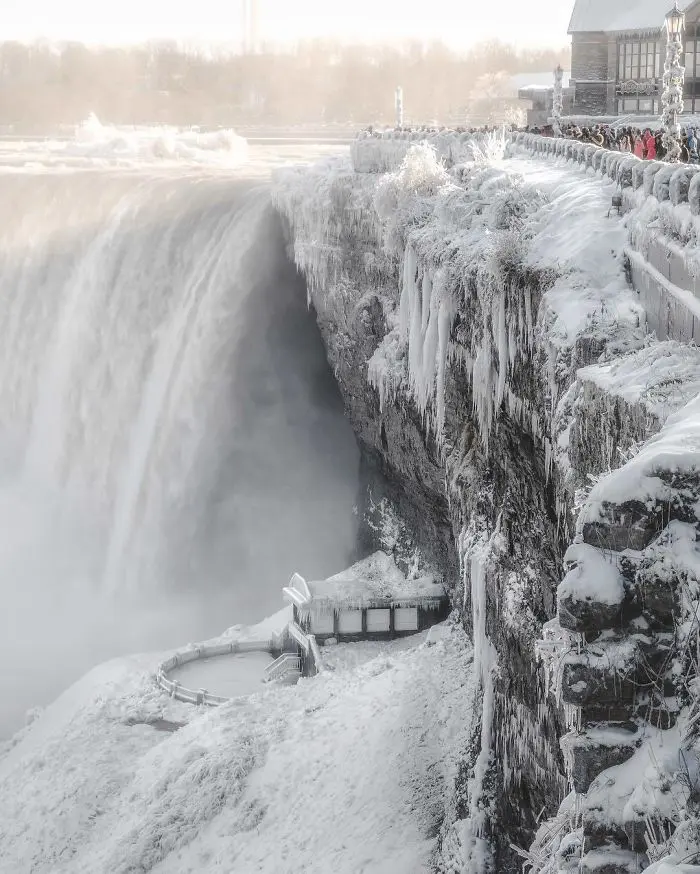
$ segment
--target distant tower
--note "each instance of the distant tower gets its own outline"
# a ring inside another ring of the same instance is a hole
[[[243,20],[243,41],[244,53],[249,54],[255,54],[259,49],[259,0],[242,0]]]

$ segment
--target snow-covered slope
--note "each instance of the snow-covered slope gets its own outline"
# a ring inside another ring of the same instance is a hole
[[[48,708],[0,759],[0,870],[5,874],[80,874],[125,874],[131,872],[259,874],[416,874],[429,871],[443,819],[455,815],[445,810],[467,729],[472,690],[467,682],[470,653],[462,630],[457,626],[434,645],[425,645],[425,635],[384,645],[370,660],[358,659],[292,687],[276,687],[215,710],[203,710],[169,700],[152,682],[157,656],[119,660],[95,669]],[[172,733],[147,724],[159,719],[184,725]]]

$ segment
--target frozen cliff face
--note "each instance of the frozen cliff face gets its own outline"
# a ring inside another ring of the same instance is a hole
[[[563,707],[569,731],[561,740],[571,791],[554,818],[542,824],[526,857],[533,872],[585,871],[624,874],[645,870],[675,874],[700,871],[700,741],[698,733],[698,614],[700,602],[698,550],[700,481],[698,474],[698,349],[683,343],[695,338],[699,182],[698,169],[643,162],[603,153],[600,165],[622,187],[630,278],[645,304],[648,328],[684,342],[646,337],[641,347],[624,355],[610,343],[598,362],[580,369],[558,412],[566,452],[559,455],[570,488],[575,487],[577,514],[574,540],[564,556],[564,576],[557,590],[557,617],[546,624],[538,648],[546,664],[549,691]],[[592,175],[597,169],[596,151],[565,142],[515,138],[561,165],[567,163],[572,176]]]
[[[443,825],[441,870],[515,872],[522,864],[510,846],[529,847],[540,813],[553,812],[566,793],[565,764],[558,741],[565,728],[559,705],[548,694],[534,651],[543,626],[556,612],[556,587],[563,574],[563,554],[574,532],[575,512],[588,481],[613,466],[615,451],[631,451],[661,423],[642,412],[632,428],[618,416],[621,400],[596,383],[594,374],[577,381],[578,368],[606,365],[644,349],[643,314],[626,281],[621,257],[626,231],[620,218],[605,219],[613,185],[524,157],[456,164],[447,171],[428,145],[418,143],[408,148],[401,168],[390,174],[356,172],[347,158],[280,174],[274,200],[288,223],[293,257],[305,276],[327,348],[369,468],[381,472],[416,545],[443,572],[455,606],[475,641],[473,673],[479,701],[455,794],[454,820]],[[589,408],[605,422],[597,431],[588,421]]]

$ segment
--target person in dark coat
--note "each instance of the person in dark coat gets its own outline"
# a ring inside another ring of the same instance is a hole
[[[665,157],[666,151],[663,144],[662,135],[660,132],[655,135],[656,155],[657,160],[663,160]]]

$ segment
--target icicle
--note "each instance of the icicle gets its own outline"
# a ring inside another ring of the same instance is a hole
[[[486,868],[485,861],[490,855],[490,849],[485,839],[487,820],[484,795],[486,777],[492,763],[495,696],[494,674],[497,667],[497,653],[487,634],[486,625],[487,595],[487,568],[494,545],[499,535],[500,516],[496,528],[488,540],[481,538],[475,542],[464,528],[459,537],[460,557],[465,596],[468,590],[471,595],[474,652],[473,669],[475,683],[482,693],[480,750],[474,766],[474,776],[470,786],[469,816],[465,823],[463,838],[464,874],[478,874]]]
[[[501,290],[498,301],[497,317],[495,323],[497,336],[496,338],[499,362],[499,369],[495,403],[496,409],[499,409],[502,404],[507,374],[509,366],[508,339],[506,328],[505,305],[505,291]]]
[[[438,316],[438,341],[437,364],[436,405],[436,430],[438,435],[442,435],[444,427],[445,413],[445,377],[450,333],[454,316],[453,301],[446,296],[440,302]]]
[[[492,369],[492,352],[490,331],[485,331],[473,366],[472,379],[473,404],[482,441],[487,448],[493,416],[493,403],[494,399]]]
[[[402,337],[408,339],[411,323],[412,311],[417,295],[416,279],[417,267],[417,255],[409,243],[405,248],[403,267],[399,313],[399,329]]]

